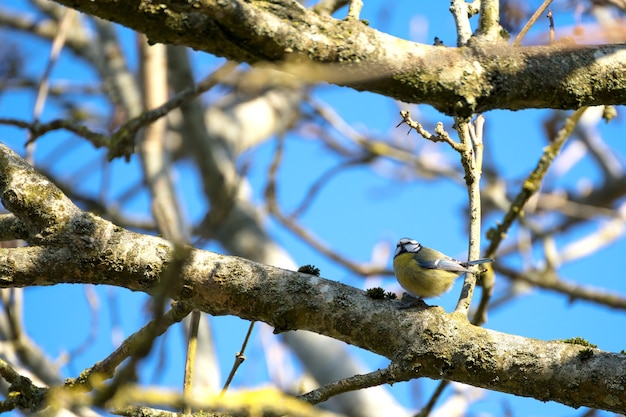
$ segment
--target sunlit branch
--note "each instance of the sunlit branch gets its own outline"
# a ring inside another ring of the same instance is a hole
[[[469,11],[470,8],[468,3],[464,0],[452,0],[450,4],[450,9],[456,25],[457,41],[457,46],[463,46],[468,42],[472,35],[472,31],[469,19],[471,15]]]
[[[481,37],[481,41],[496,42],[501,38],[500,32],[501,28],[499,22],[500,17],[499,0],[481,0],[480,5],[480,9],[478,25],[475,35]]]
[[[350,0],[349,5],[349,9],[347,17],[349,19],[359,20],[361,10],[363,6],[363,1],[361,0]]]
[[[480,259],[481,215],[480,182],[482,167],[477,163],[482,163],[483,157],[483,140],[482,136],[478,136],[482,129],[482,116],[479,124],[481,128],[477,133],[475,126],[470,127],[470,120],[458,118],[455,119],[455,126],[458,132],[461,145],[458,150],[461,158],[461,163],[465,172],[465,179],[468,193],[469,207],[469,239],[468,260]],[[455,311],[468,315],[476,282],[476,277],[474,273],[466,273],[464,284]]]

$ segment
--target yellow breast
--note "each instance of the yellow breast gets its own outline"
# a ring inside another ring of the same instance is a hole
[[[449,290],[452,286],[455,279],[460,275],[452,272],[441,270],[421,268],[414,259],[414,254],[410,253],[402,253],[394,258],[393,265],[395,274],[398,281],[403,288],[414,296],[421,297],[433,297],[441,295]]]

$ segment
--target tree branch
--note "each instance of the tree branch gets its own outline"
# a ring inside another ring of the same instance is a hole
[[[240,62],[256,63],[284,61],[289,63],[279,68],[310,82],[325,81],[354,88],[360,91],[376,92],[405,102],[429,104],[444,113],[463,117],[497,108],[516,110],[530,108],[576,109],[584,105],[626,104],[626,80],[623,63],[626,59],[626,45],[583,46],[559,43],[550,46],[518,47],[490,42],[482,46],[478,41],[473,47],[449,48],[414,43],[379,32],[354,19],[339,20],[307,10],[294,0],[266,2],[234,0],[225,4],[217,0],[188,3],[166,0],[156,4],[140,1],[95,1],[57,0],[69,7],[130,27],[147,35],[151,42],[184,45]]]
[[[555,341],[547,342],[496,332],[470,325],[464,316],[457,314],[448,315],[440,308],[400,310],[396,301],[369,299],[364,292],[334,281],[206,251],[192,250],[177,279],[169,282],[167,296],[212,315],[235,315],[245,319],[263,321],[273,326],[276,332],[299,329],[326,335],[387,357],[397,366],[394,378],[399,381],[420,377],[453,380],[476,386],[576,406],[588,406],[623,413],[626,409],[626,393],[622,390],[626,356]],[[29,229],[29,247],[0,249],[0,287],[8,288],[65,283],[84,283],[113,285],[153,294],[161,290],[162,273],[174,260],[174,245],[160,238],[129,232],[93,215],[80,211],[50,182],[25,163],[17,154],[1,144],[0,149],[0,193],[3,202]]]

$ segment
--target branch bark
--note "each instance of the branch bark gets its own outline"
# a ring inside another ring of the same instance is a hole
[[[214,0],[190,2],[137,0],[129,1],[96,1],[56,0],[61,4],[127,26],[147,35],[151,42],[184,45],[240,62],[288,62],[279,67],[308,81],[326,81],[364,91],[376,92],[405,102],[430,104],[443,113],[464,117],[494,109],[518,110],[528,108],[576,109],[582,106],[626,104],[626,44],[587,46],[558,42],[551,46],[514,47],[502,42],[484,41],[470,42],[471,46],[452,48],[414,43],[374,30],[356,19],[340,20],[308,10],[294,0],[278,0],[270,2],[235,0],[225,2]]]
[[[273,326],[277,333],[292,330],[307,330],[335,338],[389,358],[395,366],[388,383],[422,377],[453,380],[480,387],[538,399],[555,401],[575,407],[586,406],[622,413],[626,410],[626,393],[622,388],[625,383],[626,356],[556,341],[540,341],[472,326],[462,314],[447,314],[438,307],[400,309],[397,301],[369,299],[363,291],[329,280],[201,250],[192,250],[177,280],[168,282],[168,296],[189,306],[213,315],[235,315],[245,319],[263,321]],[[0,192],[4,206],[18,218],[27,231],[19,230],[31,246],[0,249],[0,287],[7,288],[68,283],[113,285],[153,294],[160,292],[161,274],[174,259],[174,245],[162,238],[129,232],[89,213],[82,212],[50,182],[4,145],[0,145]]]

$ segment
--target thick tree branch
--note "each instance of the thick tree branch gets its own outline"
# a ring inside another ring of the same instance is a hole
[[[414,43],[379,32],[354,19],[339,20],[309,11],[294,0],[280,0],[269,2],[234,0],[226,2],[211,0],[199,2],[181,2],[166,0],[155,3],[143,0],[123,1],[96,1],[58,0],[58,2],[96,16],[116,22],[146,34],[152,42],[185,45],[236,61],[249,63],[286,61],[290,63],[280,68],[309,81],[326,81],[355,88],[360,91],[372,91],[410,103],[427,103],[445,113],[465,117],[497,108],[516,110],[530,108],[576,109],[584,105],[626,104],[626,45],[581,46],[557,42],[551,46],[513,47],[504,43],[475,43],[472,47],[448,48]]]
[[[233,315],[252,320],[261,320],[275,327],[276,332],[300,329],[323,334],[385,356],[395,364],[391,382],[420,377],[452,380],[490,389],[546,400],[552,400],[576,407],[587,406],[623,413],[626,409],[625,376],[626,356],[556,341],[546,342],[497,332],[470,325],[464,315],[448,314],[439,308],[399,309],[396,301],[369,299],[363,291],[330,280],[260,264],[240,258],[225,256],[201,250],[192,250],[176,281],[168,282],[168,296],[213,315]],[[0,249],[0,286],[8,288],[65,283],[109,284],[152,294],[160,291],[161,274],[174,259],[174,245],[160,238],[129,232],[93,215],[81,212],[51,183],[26,164],[17,154],[0,145],[0,192],[3,204],[15,214],[28,229],[29,247]]]

